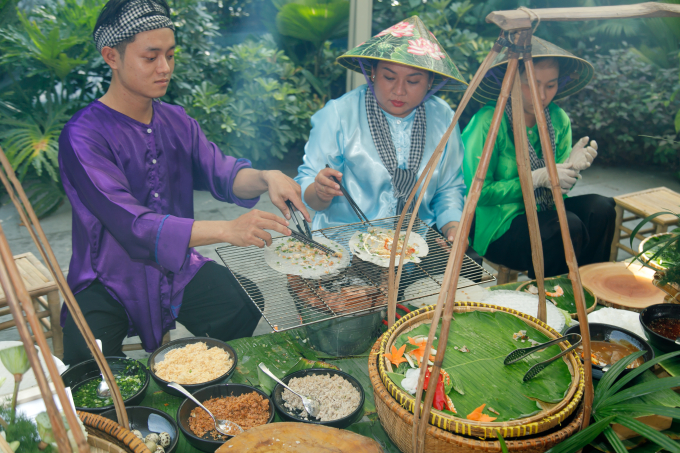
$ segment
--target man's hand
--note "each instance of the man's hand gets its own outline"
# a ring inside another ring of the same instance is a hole
[[[285,235],[290,235],[292,231],[286,226],[290,223],[280,217],[270,213],[254,209],[230,222],[229,229],[227,233],[226,241],[234,245],[243,247],[253,245],[262,248],[265,244],[269,246],[272,242],[271,234],[264,230],[272,230]]]
[[[456,230],[456,229],[460,223],[456,221],[451,221],[444,225],[441,229],[442,235],[446,238],[451,242],[453,242],[455,238]]]
[[[591,141],[589,145],[588,144],[589,137],[586,136],[580,139],[572,149],[567,163],[571,163],[573,166],[573,170],[582,171],[589,168],[597,155],[598,146],[595,140]]]
[[[262,177],[267,186],[271,201],[284,215],[286,219],[290,219],[291,214],[285,202],[287,200],[291,201],[296,208],[300,211],[308,222],[311,222],[311,217],[301,199],[301,188],[294,180],[277,170],[271,171],[262,171]]]

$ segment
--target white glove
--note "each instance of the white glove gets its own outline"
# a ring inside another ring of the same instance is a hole
[[[562,194],[566,194],[573,186],[575,184],[578,173],[573,167],[571,163],[556,164],[559,179],[559,183],[562,190]],[[540,187],[547,188],[551,187],[549,175],[546,167],[532,171],[532,177],[534,188],[535,189]]]
[[[572,149],[572,150],[567,163],[572,163],[575,170],[580,171],[589,168],[597,155],[598,145],[593,139],[588,146],[589,137],[586,136],[580,139]]]

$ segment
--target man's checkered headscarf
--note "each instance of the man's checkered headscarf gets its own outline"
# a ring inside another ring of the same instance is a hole
[[[95,30],[93,35],[96,47],[99,52],[106,46],[113,47],[125,40],[130,38],[139,33],[160,28],[171,28],[174,32],[174,26],[169,17],[169,13],[164,6],[152,0],[133,0],[124,6],[121,14],[118,19],[113,23],[104,24]]]

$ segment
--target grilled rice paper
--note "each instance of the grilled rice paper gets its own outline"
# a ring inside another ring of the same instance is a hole
[[[320,250],[289,237],[283,237],[272,240],[272,245],[264,249],[265,262],[273,269],[284,274],[293,275],[308,279],[319,279],[336,274],[348,266],[350,257],[348,251],[336,242],[316,235],[313,240],[338,252],[333,256],[328,256]]]
[[[350,251],[363,260],[367,261],[382,267],[389,267],[390,256],[395,230],[375,227],[370,227],[367,232],[362,231],[358,231],[354,233],[349,242]],[[406,263],[410,262],[418,263],[429,253],[429,248],[424,238],[415,232],[411,232],[405,258]],[[405,237],[405,232],[402,232],[399,239],[395,265],[398,265],[400,261],[400,255],[403,245],[403,241]]]

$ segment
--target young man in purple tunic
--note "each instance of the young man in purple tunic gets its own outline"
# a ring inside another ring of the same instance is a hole
[[[122,340],[129,335],[139,335],[147,352],[160,346],[164,333],[174,327],[176,319],[195,335],[227,340],[251,335],[261,316],[228,269],[198,254],[192,247],[226,242],[238,246],[271,244],[270,230],[289,236],[288,221],[274,214],[253,210],[232,221],[194,221],[193,190],[209,190],[216,199],[251,209],[265,190],[286,218],[291,218],[284,201],[290,200],[311,220],[300,198],[300,186],[279,171],[255,171],[248,160],[224,156],[215,144],[208,141],[197,123],[180,107],[155,101],[165,94],[173,72],[175,46],[174,29],[165,0],[110,0],[101,12],[93,34],[97,48],[113,73],[108,93],[79,112],[66,124],[59,141],[60,171],[67,196],[73,207],[73,252],[67,280],[95,336],[102,340],[105,356],[122,356]],[[91,357],[86,345],[67,309],[62,310],[66,364],[75,364]]]

